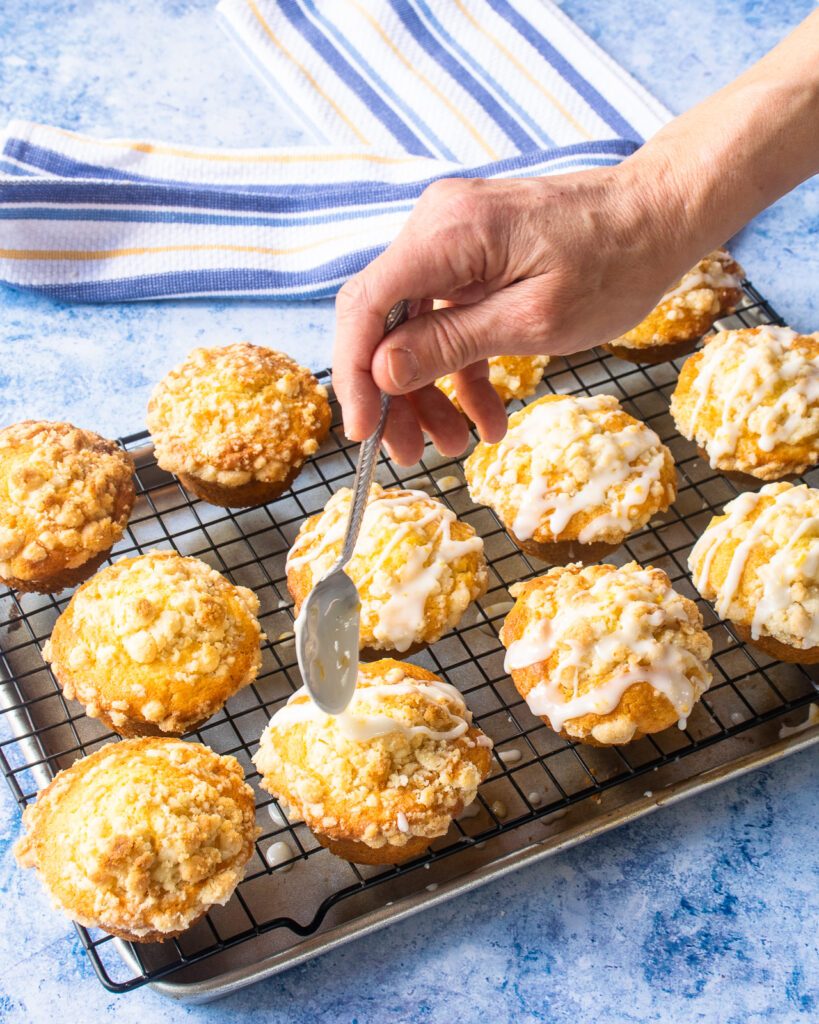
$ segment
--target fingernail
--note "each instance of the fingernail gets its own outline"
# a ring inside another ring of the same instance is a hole
[[[419,368],[417,359],[414,353],[410,349],[396,347],[389,350],[387,360],[389,373],[393,386],[398,389],[406,389],[419,378]]]

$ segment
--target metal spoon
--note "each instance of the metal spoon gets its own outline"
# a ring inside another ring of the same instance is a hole
[[[375,431],[360,447],[349,518],[340,557],[313,589],[303,604],[295,624],[297,658],[302,677],[309,694],[321,710],[330,715],[342,714],[352,699],[357,681],[359,644],[360,602],[356,587],[344,570],[353,555],[367,503],[373,476],[390,405],[390,396],[382,392],[380,418]],[[385,335],[407,320],[409,313],[409,302],[403,299],[390,309],[385,322]]]

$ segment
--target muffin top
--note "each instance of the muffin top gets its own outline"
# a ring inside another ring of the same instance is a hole
[[[283,354],[261,346],[241,343],[219,348],[198,348],[156,385],[149,401],[147,419],[159,465],[169,472],[192,475],[228,487],[245,485],[252,480],[275,483],[283,480],[310,455],[314,453],[329,428],[331,417],[326,388],[307,370]]]
[[[604,744],[625,743],[640,735],[661,730],[677,721],[683,726],[695,702],[710,684],[711,676],[706,665],[712,646],[695,603],[675,592],[663,570],[631,563],[621,568],[606,564],[584,567],[577,564],[552,569],[544,575],[510,588],[516,601],[499,634],[507,651],[505,667],[533,713],[546,719],[555,731]]]
[[[741,297],[741,282],[744,276],[743,268],[723,249],[718,249],[702,259],[665,294],[651,313],[637,326],[612,342],[613,344],[636,349],[698,339],[713,325],[714,321],[733,312]]]
[[[492,507],[520,541],[579,540],[582,544],[600,541],[616,542],[648,521],[657,511],[667,508],[676,495],[674,463],[670,453],[652,430],[623,411],[616,398],[608,395],[585,397],[549,394],[511,415],[506,436],[497,444],[480,443],[466,461],[465,471],[472,499]]]
[[[681,434],[695,441],[705,450],[713,467],[731,471],[742,471],[764,480],[773,480],[788,474],[799,474],[819,459],[819,334],[801,336],[789,328],[769,325],[719,333],[685,363],[671,401],[671,412]]]
[[[468,605],[485,592],[488,580],[482,540],[469,525],[459,521],[449,508],[421,491],[389,489],[373,484],[355,551],[346,571],[357,587],[361,601],[360,634],[362,647],[403,652],[416,643],[432,643],[458,622]],[[288,586],[298,609],[314,585],[336,561],[341,551],[352,495],[351,489],[343,488],[331,497],[323,511],[303,522],[287,560]]]
[[[24,812],[22,821],[27,831],[14,848],[20,866],[34,868],[56,906],[78,923],[137,940],[155,940],[185,929],[211,905],[225,903],[242,876],[257,834],[253,791],[244,781],[242,768],[234,757],[218,755],[204,745],[167,738],[143,738],[108,744],[59,773]]]
[[[114,728],[127,729],[136,723],[151,723],[164,732],[181,733],[214,713],[235,691],[256,677],[260,663],[259,599],[247,588],[235,586],[204,562],[169,551],[153,551],[141,556],[123,559],[101,571],[79,587],[57,621],[43,654],[51,664],[67,698],[84,702],[88,715],[106,717]]]
[[[549,357],[545,355],[517,356],[503,355],[489,358],[489,381],[504,403],[522,399],[533,395],[543,377],[545,369],[549,362]],[[461,407],[458,401],[453,377],[448,375],[438,379],[435,384],[452,402],[460,411]]]
[[[332,839],[359,841],[377,849],[387,844],[402,847],[414,836],[433,837],[446,833],[453,816],[474,800],[478,786],[489,771],[491,742],[472,722],[472,716],[458,690],[417,665],[386,659],[361,666],[352,705],[340,716],[330,716],[321,711],[302,688],[272,718],[261,739],[254,761],[263,777],[261,786],[298,813],[309,827]]]
[[[796,486],[782,482],[765,485],[757,492],[744,493],[725,505],[722,515],[713,518],[690,553],[689,564],[695,585],[703,597],[714,602],[719,616],[750,628],[753,639],[768,635],[801,651],[819,645],[819,491],[803,485]]]
[[[112,546],[122,535],[134,501],[133,459],[116,444],[96,434],[62,422],[22,421],[0,431],[0,577],[14,577],[24,580],[44,579],[67,568],[76,568]]]

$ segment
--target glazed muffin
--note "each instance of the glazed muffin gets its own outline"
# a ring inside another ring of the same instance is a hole
[[[454,817],[475,799],[478,786],[490,772],[492,742],[472,722],[472,717],[458,690],[417,665],[387,659],[360,666],[357,687],[350,707],[340,716],[328,716],[316,706],[302,688],[272,718],[262,737],[254,761],[262,776],[261,787],[288,806],[312,830],[321,845],[348,861],[370,864],[396,864],[421,855],[433,839],[446,833]]]
[[[677,495],[673,457],[652,430],[623,411],[615,397],[604,395],[585,397],[549,394],[511,415],[506,436],[497,444],[480,443],[465,462],[465,473],[473,500],[492,507],[521,549],[554,565],[574,560],[593,561],[615,550],[629,534],[645,525],[656,513],[666,510]]]
[[[819,662],[819,490],[782,482],[764,485],[759,492],[744,493],[726,504],[722,515],[713,518],[689,555],[689,565],[696,588],[705,599],[713,602],[719,616],[730,621],[741,639],[784,661],[811,664]]]
[[[104,560],[123,533],[134,503],[133,458],[113,442],[67,423],[28,420],[0,430],[0,582],[21,591],[55,593],[88,577]]]
[[[261,662],[257,596],[246,588],[235,586],[204,562],[169,551],[153,551],[141,556],[123,559],[96,574],[76,591],[64,612],[59,617],[43,652],[67,698],[81,701],[87,713],[123,736],[177,734],[194,730],[217,712],[231,695],[256,678]]]
[[[800,474],[819,460],[819,334],[801,336],[788,327],[765,326],[719,333],[685,363],[671,401],[671,413],[681,434],[697,443],[713,469],[767,481]]]
[[[14,850],[19,866],[34,869],[56,908],[84,927],[98,927],[118,937],[137,942],[160,942],[184,932],[213,905],[226,903],[242,877],[257,835],[253,790],[245,783],[242,768],[234,757],[218,755],[204,745],[167,738],[141,738],[106,745],[59,773],[22,815],[26,834],[18,840]]]
[[[328,432],[332,417],[325,389],[310,372],[285,355],[264,347],[244,343],[209,349],[196,348],[154,388],[148,407],[147,421],[160,467],[177,475],[184,486],[205,501],[224,507],[248,506],[274,500],[292,484],[307,457],[315,453]]]
[[[613,355],[637,363],[654,364],[681,357],[692,351],[701,337],[710,329],[717,320],[734,312],[742,296],[741,284],[744,274],[742,267],[723,249],[718,249],[702,259],[667,292],[648,316],[638,325],[604,347]]]
[[[519,356],[504,355],[489,358],[489,381],[503,402],[507,404],[514,400],[521,400],[534,394],[543,377],[545,369],[549,362],[549,357],[545,355]],[[446,395],[459,411],[463,411],[457,397],[454,379],[449,375],[436,380],[436,386]]]
[[[345,570],[355,584],[361,600],[360,623],[360,645],[364,656],[383,656],[384,652],[407,653],[432,643],[457,624],[469,605],[487,591],[487,572],[482,540],[468,524],[459,521],[451,510],[422,491],[383,488],[373,484],[355,551]],[[322,511],[303,522],[288,557],[286,565],[288,588],[294,600],[296,614],[317,581],[328,571],[340,556],[352,495],[347,487],[334,494]]]
[[[499,634],[506,649],[505,669],[532,712],[565,738],[599,746],[623,744],[677,724],[683,729],[695,703],[708,687],[712,678],[707,666],[712,646],[695,603],[674,591],[666,574],[655,567],[642,568],[633,562],[621,568],[606,564],[584,567],[578,564],[553,569],[542,576],[510,588],[516,601]]]

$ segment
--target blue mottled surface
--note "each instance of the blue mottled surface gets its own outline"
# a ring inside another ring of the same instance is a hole
[[[819,868],[815,788],[819,750],[797,756],[609,835],[211,1006],[183,1008],[145,990],[116,998],[99,987],[69,925],[50,910],[33,877],[16,870],[9,849],[20,828],[17,808],[0,786],[0,1021],[36,1024],[53,1020],[165,1024],[172,1021],[235,1022],[447,1022],[714,1021],[749,1024],[819,1019],[816,912]],[[231,145],[295,142],[304,136],[288,114],[278,109],[224,38],[212,14],[212,2],[7,0],[0,4],[0,117],[24,116],[98,133]],[[0,424],[26,416],[67,418],[114,435],[141,428],[148,388],[194,344],[246,339],[289,349],[317,368],[327,363],[332,322],[330,304],[275,307],[253,303],[175,303],[103,308],[67,308],[5,291],[0,296]],[[682,110],[732,77],[812,9],[808,0],[707,0],[674,4],[659,0],[564,0],[563,9],[673,109]],[[786,198],[748,227],[734,248],[749,272],[787,319],[805,331],[819,328],[814,250],[819,226],[819,186],[814,182]]]

